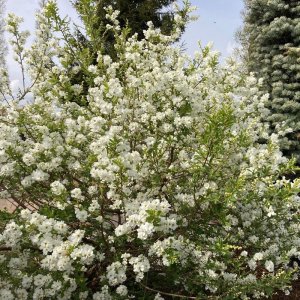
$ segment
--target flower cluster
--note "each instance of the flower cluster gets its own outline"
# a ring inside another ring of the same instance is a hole
[[[276,289],[287,289],[294,273],[289,267],[290,256],[300,256],[299,221],[299,181],[290,182],[282,175],[293,166],[281,155],[275,134],[269,138],[267,126],[261,121],[269,114],[264,105],[268,97],[258,97],[258,83],[252,76],[248,77],[240,73],[239,66],[229,60],[225,66],[219,66],[217,53],[209,46],[201,48],[192,58],[170,43],[178,38],[176,27],[172,36],[164,36],[150,24],[143,40],[138,40],[137,36],[127,37],[126,32],[120,29],[116,19],[117,13],[107,10],[112,32],[115,36],[118,59],[102,54],[100,46],[90,36],[97,58],[92,62],[85,58],[80,47],[76,48],[65,20],[60,20],[54,0],[50,0],[38,19],[39,25],[37,40],[27,52],[24,63],[30,71],[32,85],[23,90],[33,93],[33,100],[22,105],[7,93],[1,106],[0,133],[0,194],[15,200],[22,209],[12,214],[4,214],[7,221],[0,238],[0,295],[0,299],[167,299],[174,297],[202,299],[249,299],[267,297]],[[71,74],[84,73],[83,81],[74,83]],[[175,27],[183,25],[180,17],[176,17]],[[61,35],[65,43],[60,43]]]

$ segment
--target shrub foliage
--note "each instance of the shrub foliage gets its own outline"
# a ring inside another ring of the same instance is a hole
[[[142,40],[136,35],[129,37],[118,25],[117,12],[108,7],[107,14],[113,25],[108,28],[115,36],[118,60],[114,61],[99,50],[96,63],[92,65],[73,45],[68,23],[59,17],[55,1],[49,1],[39,16],[36,39],[30,49],[24,49],[26,34],[19,30],[19,18],[10,14],[7,28],[13,35],[12,43],[22,70],[26,70],[31,78],[31,85],[22,87],[17,95],[12,94],[5,71],[1,81],[2,100],[0,126],[0,179],[1,197],[11,197],[22,207],[13,214],[2,214],[6,223],[0,236],[0,299],[7,299],[219,299],[241,299],[264,298],[278,289],[287,290],[294,273],[288,266],[290,255],[299,255],[299,182],[290,182],[281,176],[292,165],[281,155],[275,134],[270,137],[267,144],[256,143],[262,137],[267,139],[267,129],[261,121],[269,112],[264,106],[267,97],[258,97],[258,84],[254,78],[241,75],[238,66],[230,60],[223,68],[218,63],[218,56],[209,46],[203,47],[191,58],[172,45],[179,35],[184,22],[179,15],[175,16],[175,24],[171,36],[164,36],[150,22]],[[72,67],[71,71],[85,70],[88,92],[87,96],[80,96],[83,85],[70,83],[70,62],[77,53],[80,65]],[[76,102],[88,103],[84,107]]]

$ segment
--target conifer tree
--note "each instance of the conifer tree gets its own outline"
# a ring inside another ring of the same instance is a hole
[[[161,29],[162,33],[169,35],[171,32],[173,23],[173,15],[170,11],[162,12],[162,9],[167,7],[176,0],[134,0],[130,1],[122,0],[113,1],[107,0],[101,0],[96,2],[96,8],[97,14],[99,18],[100,23],[105,20],[105,10],[104,8],[110,5],[115,9],[120,11],[119,18],[120,26],[124,28],[127,24],[130,29],[132,33],[137,33],[140,39],[144,37],[143,31],[148,28],[147,23],[148,21],[152,21],[155,27]]]
[[[118,19],[120,23],[120,27],[123,28],[128,27],[131,34],[137,33],[140,40],[144,37],[143,31],[148,28],[147,24],[150,20],[155,28],[159,28],[163,34],[170,35],[174,24],[173,13],[166,9],[176,0],[134,0],[130,1],[124,0],[117,0],[113,1],[109,0],[77,0],[75,3],[75,7],[79,13],[84,22],[86,22],[86,17],[93,20],[92,28],[95,33],[105,39],[105,47],[104,51],[111,56],[115,56],[115,52],[114,45],[115,43],[113,35],[107,33],[107,28],[108,20],[105,18],[106,14],[105,7],[112,6],[113,9],[119,11]],[[85,11],[87,2],[89,2],[91,10],[89,12]]]
[[[74,6],[78,13],[85,27],[84,31],[77,25],[75,35],[69,39],[69,44],[82,51],[76,53],[78,55],[68,62],[70,66],[70,70],[75,66],[79,67],[77,73],[70,72],[69,76],[73,77],[71,81],[73,85],[81,86],[81,93],[82,97],[79,104],[82,105],[87,105],[86,97],[88,84],[85,79],[87,71],[78,65],[78,60],[82,59],[88,64],[96,64],[99,48],[102,54],[109,55],[114,62],[119,59],[117,53],[115,36],[109,28],[113,25],[106,17],[106,7],[112,6],[112,10],[119,12],[118,17],[119,26],[125,35],[130,36],[137,34],[139,40],[144,38],[144,32],[148,27],[148,22],[151,21],[156,29],[159,29],[164,35],[171,35],[174,25],[174,13],[167,9],[176,0],[132,0],[134,1],[120,0],[113,1],[107,0],[78,0],[74,2]],[[187,8],[176,11],[183,19],[187,19]],[[190,5],[188,1],[184,1],[185,5],[189,9]],[[184,25],[180,26],[181,34],[184,30]]]
[[[244,50],[244,57],[248,70],[255,73],[258,77],[263,78],[264,82],[261,90],[264,93],[269,93],[269,101],[268,106],[271,112],[270,116],[267,120],[270,124],[270,128],[273,132],[277,132],[282,136],[281,143],[281,148],[284,154],[290,157],[294,156],[300,164],[300,57],[299,49],[300,43],[300,2],[296,0],[245,0],[246,7],[244,17],[245,24],[241,36],[241,40]]]

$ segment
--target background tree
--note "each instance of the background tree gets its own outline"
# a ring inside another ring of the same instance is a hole
[[[84,30],[76,25],[76,32],[70,39],[69,45],[73,45],[77,52],[77,56],[72,58],[68,63],[70,66],[70,75],[72,78],[71,82],[76,86],[81,86],[81,96],[79,105],[87,105],[86,97],[88,84],[86,81],[88,71],[77,62],[81,61],[85,61],[87,65],[96,64],[98,53],[109,55],[116,62],[119,58],[115,47],[116,43],[114,34],[108,28],[113,25],[111,21],[106,18],[106,14],[105,7],[111,6],[113,10],[119,10],[118,18],[120,29],[127,35],[134,35],[136,32],[140,41],[144,36],[143,31],[148,28],[147,22],[151,21],[156,29],[160,29],[163,34],[167,35],[171,35],[174,25],[174,13],[168,8],[175,0],[156,0],[152,1],[144,0],[135,0],[131,1],[121,0],[114,1],[104,0],[78,0],[74,2],[74,6],[78,13],[84,25]],[[187,18],[187,12],[185,8],[178,12],[183,18]],[[75,75],[72,70],[74,66],[78,68]],[[181,32],[184,32],[184,25],[181,26]],[[77,50],[80,49],[80,54]]]
[[[277,132],[282,136],[281,141],[281,148],[285,155],[289,157],[295,156],[300,164],[300,57],[299,53],[300,39],[300,2],[296,0],[273,0],[269,1],[261,0],[245,0],[246,7],[244,14],[244,27],[240,35],[240,39],[244,50],[243,59],[246,64],[248,71],[255,72],[256,76],[265,79],[260,91],[270,94],[268,108],[272,111],[267,120],[270,124],[271,130]]]
[[[112,6],[113,9],[120,11],[118,18],[121,29],[122,28],[128,27],[131,35],[137,33],[139,39],[145,38],[144,37],[143,31],[148,28],[147,24],[150,20],[155,28],[159,28],[163,34],[170,35],[173,29],[174,21],[174,13],[168,9],[175,0],[134,0],[130,1],[124,0],[118,0],[114,1],[106,0],[77,0],[74,5],[85,24],[87,22],[86,18],[89,17],[89,23],[92,18],[93,24],[92,26],[93,32],[105,39],[105,45],[104,52],[115,58],[116,52],[114,48],[115,40],[113,35],[107,31],[107,26],[110,22],[105,18],[106,14],[105,7]],[[87,5],[85,5],[89,1],[91,10],[86,12]],[[81,33],[81,37],[87,42],[87,41]]]

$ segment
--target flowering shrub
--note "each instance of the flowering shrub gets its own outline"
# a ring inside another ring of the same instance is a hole
[[[39,27],[36,40],[29,50],[24,50],[24,33],[20,32],[17,17],[10,16],[7,29],[15,35],[15,48],[19,62],[29,72],[32,84],[13,96],[4,70],[1,85],[3,99],[0,127],[0,161],[1,197],[10,197],[25,208],[10,215],[1,213],[8,219],[0,237],[0,299],[177,299],[253,299],[270,295],[277,289],[287,290],[294,272],[288,267],[289,257],[299,255],[299,181],[290,182],[279,176],[292,167],[280,153],[275,135],[271,136],[268,144],[256,143],[261,137],[266,138],[267,129],[260,120],[269,112],[263,107],[267,97],[257,98],[258,84],[254,78],[242,76],[233,61],[222,67],[218,65],[218,55],[208,47],[201,48],[192,59],[170,44],[178,37],[183,20],[175,16],[176,24],[172,36],[164,36],[149,23],[145,39],[139,42],[135,36],[129,38],[118,28],[117,13],[108,9],[108,17],[113,24],[107,28],[115,34],[119,60],[114,61],[98,52],[97,62],[91,64],[73,44],[65,21],[60,19],[54,2],[50,1],[38,19]],[[85,83],[73,85],[68,74],[85,71]],[[75,54],[79,64],[71,65]],[[83,92],[88,82],[87,95]],[[31,92],[34,99],[26,97]]]

